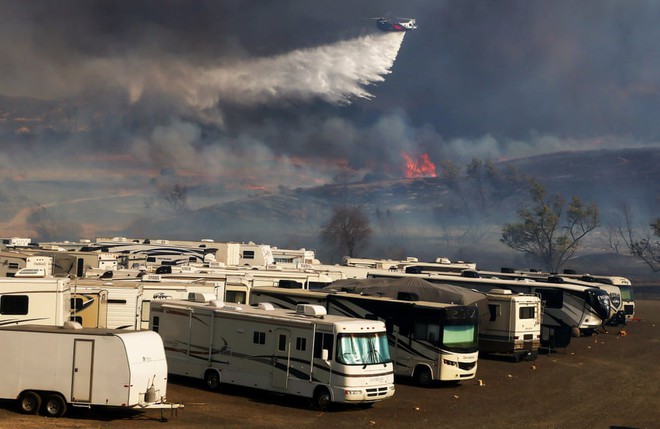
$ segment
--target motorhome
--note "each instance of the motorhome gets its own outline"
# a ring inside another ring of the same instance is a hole
[[[328,289],[357,293],[363,295],[387,297],[417,302],[426,301],[446,303],[474,304],[480,309],[479,326],[479,352],[511,355],[517,363],[523,359],[534,360],[538,355],[541,333],[541,301],[538,295],[514,293],[505,289],[494,289],[487,293],[480,293],[455,286],[432,283],[420,278],[406,276],[397,278],[348,279],[334,282]]]
[[[24,268],[16,273],[16,277],[8,278],[0,278],[0,325],[31,324],[62,326],[69,318],[71,292],[70,287],[70,280],[66,278],[45,277],[43,270],[39,269]]]
[[[541,319],[542,313],[540,296],[528,294],[515,294],[509,289],[492,289],[486,294],[489,308],[489,318],[479,335],[479,351],[485,353],[503,353],[512,355],[516,362],[523,360],[533,360],[537,358],[540,345],[541,333]]]
[[[63,327],[24,325],[0,328],[0,362],[0,399],[17,399],[20,410],[27,414],[34,414],[40,411],[47,416],[56,417],[63,416],[69,407],[91,407],[96,406],[129,408],[141,410],[146,409],[180,408],[179,404],[171,404],[166,401],[167,385],[167,365],[162,340],[157,334],[149,331],[131,332],[91,329],[84,329],[76,322],[68,322]]]
[[[162,336],[170,373],[204,380],[208,388],[216,388],[222,383],[245,386],[312,399],[317,408],[326,409],[331,402],[368,405],[393,396],[395,392],[393,371],[383,322],[362,320],[327,315],[321,306],[300,306],[295,311],[278,309],[266,304],[256,307],[228,305],[199,294],[194,301],[164,300],[151,302],[151,329]]]
[[[269,287],[253,289],[251,293],[251,303],[269,303],[282,308],[294,308],[299,304],[321,305],[331,314],[370,320],[380,320],[385,323],[395,374],[412,378],[422,385],[428,385],[434,380],[457,382],[474,378],[476,374],[478,355],[478,309],[474,306],[470,306],[419,301],[415,302],[341,292],[311,291]]]
[[[421,278],[432,283],[458,286],[487,293],[494,289],[509,289],[516,293],[531,294],[536,294],[540,295],[543,310],[541,332],[541,344],[545,347],[555,348],[568,346],[571,337],[577,331],[589,335],[601,328],[609,316],[610,312],[609,295],[604,291],[597,288],[577,285],[544,282],[526,278],[516,279],[503,279],[495,277],[480,277],[480,272],[470,271],[465,271],[460,275],[422,274],[404,274],[404,276],[412,276]],[[402,276],[400,273],[391,273],[390,277]],[[387,275],[378,275],[382,277]]]
[[[506,268],[502,268],[500,273],[481,271],[478,273],[483,276],[495,276],[499,278],[503,278],[516,280],[523,279],[531,279],[553,283],[558,283],[578,285],[588,287],[592,287],[604,290],[609,296],[610,309],[608,317],[606,317],[605,323],[609,325],[620,325],[625,323],[625,313],[624,304],[620,287],[610,282],[598,280],[596,277],[586,274],[582,275],[572,274],[559,274],[536,271],[522,271]]]

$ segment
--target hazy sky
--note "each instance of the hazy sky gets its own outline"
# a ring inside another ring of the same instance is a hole
[[[416,159],[426,153],[434,164],[446,159],[464,164],[473,157],[498,160],[563,150],[658,146],[660,102],[660,4],[656,1],[502,1],[464,0],[358,1],[350,0],[196,1],[0,0],[0,95],[58,101],[38,118],[3,106],[2,118],[4,150],[0,162],[5,180],[75,180],[121,184],[165,180],[179,180],[216,187],[276,190],[278,186],[295,187],[328,183],[347,168],[357,176],[379,173],[402,178],[406,153]],[[415,17],[420,29],[404,34],[380,33],[371,18],[388,14]]]

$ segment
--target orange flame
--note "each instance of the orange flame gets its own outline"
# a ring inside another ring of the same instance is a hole
[[[414,160],[406,153],[402,151],[402,155],[405,161],[405,169],[404,173],[407,178],[432,177],[436,177],[436,168],[434,164],[430,161],[429,157],[427,153],[422,154],[419,160]]]

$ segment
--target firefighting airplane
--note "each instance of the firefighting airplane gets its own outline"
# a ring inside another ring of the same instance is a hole
[[[378,18],[373,18],[377,20],[377,26],[380,30],[388,32],[397,32],[408,31],[413,30],[418,28],[415,18],[406,18],[392,17],[388,18],[380,17]]]

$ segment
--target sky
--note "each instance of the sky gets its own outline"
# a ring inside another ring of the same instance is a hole
[[[475,0],[348,1],[316,2],[301,0],[253,1],[212,1],[0,0],[0,96],[11,97],[0,113],[3,151],[0,166],[5,184],[65,182],[103,186],[116,193],[142,192],[152,184],[177,182],[212,190],[213,195],[233,195],[241,189],[274,192],[278,189],[322,185],[346,178],[405,177],[406,159],[427,159],[437,165],[446,160],[466,165],[472,158],[502,160],[560,151],[660,146],[660,94],[660,3],[653,1],[487,1]],[[404,33],[378,32],[373,18],[381,16],[416,17],[419,29]],[[38,113],[15,101],[22,97],[40,100]],[[58,195],[52,191],[49,197],[26,195],[33,204]]]

